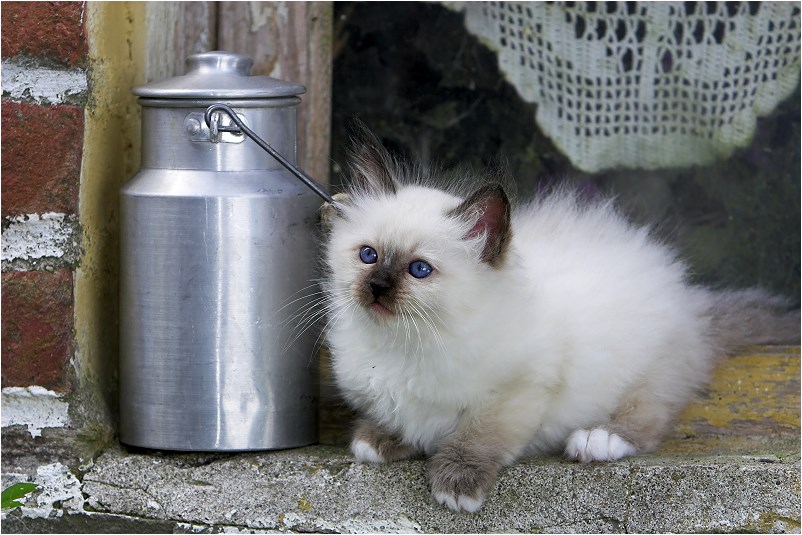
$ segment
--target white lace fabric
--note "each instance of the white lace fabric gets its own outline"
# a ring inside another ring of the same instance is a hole
[[[537,104],[536,122],[578,169],[593,173],[612,168],[653,169],[711,163],[731,155],[736,148],[747,146],[754,135],[757,118],[768,114],[798,87],[800,72],[800,8],[798,2],[461,2],[449,4],[465,13],[466,28],[498,53],[499,67],[524,100]]]

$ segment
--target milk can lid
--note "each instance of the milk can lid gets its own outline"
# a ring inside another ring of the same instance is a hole
[[[254,62],[250,57],[222,51],[212,51],[189,56],[186,61],[187,71],[185,75],[133,88],[132,92],[137,96],[146,98],[237,99],[277,98],[295,96],[306,92],[306,88],[302,85],[262,75],[254,76],[250,74]]]

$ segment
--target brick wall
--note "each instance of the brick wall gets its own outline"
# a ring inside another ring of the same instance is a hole
[[[59,394],[68,394],[74,389],[75,375],[71,362],[74,355],[74,275],[80,256],[80,233],[78,196],[83,147],[84,111],[88,95],[87,82],[88,49],[84,24],[84,2],[4,2],[0,13],[2,48],[2,287],[2,388],[36,385]]]

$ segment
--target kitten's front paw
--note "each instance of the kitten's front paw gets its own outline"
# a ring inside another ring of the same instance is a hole
[[[602,427],[589,430],[580,429],[574,432],[568,437],[565,453],[568,458],[586,463],[594,461],[613,461],[637,453],[635,447],[615,433],[611,433]]]
[[[386,462],[382,455],[370,444],[364,440],[356,439],[351,443],[351,450],[358,463],[382,463]]]
[[[480,509],[483,503],[484,499],[483,495],[478,498],[473,498],[469,496],[463,495],[456,496],[446,492],[433,493],[436,501],[442,505],[446,506],[453,511],[457,512],[466,511],[464,512],[475,513]]]
[[[463,511],[473,513],[477,512],[483,504],[486,492],[490,490],[495,483],[500,465],[495,459],[477,456],[458,448],[448,448],[432,456],[430,463],[430,477],[433,496],[440,504],[444,505],[457,512]]]

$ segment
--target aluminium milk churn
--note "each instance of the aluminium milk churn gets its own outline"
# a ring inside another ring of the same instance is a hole
[[[300,313],[294,303],[308,293],[316,277],[315,223],[321,200],[244,134],[216,128],[232,124],[229,116],[213,113],[211,129],[203,114],[211,104],[221,103],[232,108],[242,122],[294,165],[296,148],[296,108],[305,87],[265,76],[251,76],[252,59],[224,52],[209,52],[188,57],[186,75],[132,89],[142,107],[142,169],[121,189],[120,328],[120,437],[124,443],[147,448],[192,451],[232,451],[297,447],[317,441],[316,333],[293,327],[293,316]]]

